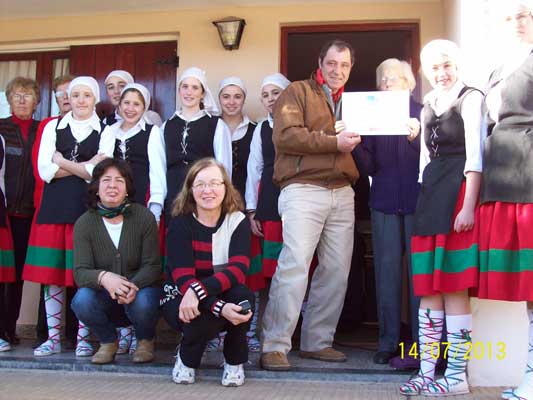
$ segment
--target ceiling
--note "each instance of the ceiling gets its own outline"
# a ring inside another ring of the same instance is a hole
[[[121,1],[95,0],[0,0],[0,19],[7,19],[64,15],[77,15],[151,11],[160,11],[178,9],[185,9],[233,7],[270,6],[305,3],[327,3],[327,0],[199,0],[125,0]],[[436,2],[441,0],[337,0],[336,3],[363,3],[418,2]]]

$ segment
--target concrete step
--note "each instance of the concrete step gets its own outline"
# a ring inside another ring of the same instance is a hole
[[[245,366],[247,378],[274,380],[325,381],[378,383],[389,382],[403,382],[413,371],[396,371],[387,366],[373,364],[372,359],[373,352],[369,350],[338,347],[348,355],[348,361],[344,363],[327,363],[314,360],[302,359],[294,352],[289,353],[289,361],[293,367],[291,371],[283,372],[266,371],[259,368],[259,353],[251,353],[249,363]],[[15,347],[12,351],[0,353],[0,368],[13,369],[48,370],[80,372],[130,373],[134,374],[165,375],[170,376],[174,363],[175,350],[168,348],[159,348],[156,352],[156,361],[152,363],[139,365],[133,363],[129,355],[120,355],[116,357],[115,363],[107,365],[95,365],[91,363],[89,358],[76,358],[72,351],[67,351],[47,357],[34,357],[32,348],[29,343],[24,343]],[[199,377],[214,378],[220,378],[224,354],[219,351],[204,354],[201,367],[197,372]]]

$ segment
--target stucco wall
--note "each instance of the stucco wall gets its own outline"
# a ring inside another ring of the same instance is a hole
[[[196,65],[206,70],[211,88],[215,89],[219,81],[230,74],[240,76],[248,86],[249,94],[247,109],[252,118],[263,116],[263,111],[258,99],[259,84],[263,76],[278,70],[280,55],[280,26],[288,24],[327,23],[352,23],[360,21],[420,21],[421,43],[443,34],[442,10],[439,2],[429,2],[366,4],[345,4],[338,3],[295,5],[279,7],[261,7],[215,8],[203,10],[179,10],[161,13],[139,13],[12,20],[0,20],[0,52],[24,49],[49,48],[64,48],[71,44],[98,43],[127,40],[136,41],[177,38],[181,68]],[[227,51],[222,48],[216,29],[210,22],[231,15],[245,18],[247,23],[239,51]]]

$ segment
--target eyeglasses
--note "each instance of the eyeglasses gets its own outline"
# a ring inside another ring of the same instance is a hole
[[[381,79],[381,83],[385,84],[386,83],[396,84],[400,82],[402,79],[402,77],[396,76],[383,76]]]
[[[198,181],[200,182],[193,183],[192,188],[197,191],[202,191],[208,189],[206,188],[212,189],[212,190],[221,188],[224,184],[224,181],[217,180],[213,180],[209,182]]]
[[[11,95],[11,98],[16,102],[29,101],[33,99],[33,94],[21,93],[15,93]]]
[[[512,16],[507,16],[505,19],[506,22],[516,21],[517,23],[524,24],[527,20],[528,18],[532,16],[532,13],[530,11],[529,13],[525,12],[524,13],[520,13],[516,15]]]
[[[54,94],[56,98],[60,99],[63,98],[68,98],[68,93],[65,91],[56,91]]]

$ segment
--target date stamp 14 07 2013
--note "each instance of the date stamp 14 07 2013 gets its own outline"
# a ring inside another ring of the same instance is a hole
[[[506,344],[502,340],[495,343],[489,342],[470,342],[460,343],[458,347],[452,346],[450,342],[436,342],[423,344],[419,350],[419,344],[414,342],[407,350],[403,342],[399,343],[400,357],[405,358],[408,356],[417,359],[423,354],[427,352],[435,360],[440,358],[447,359],[448,357],[453,358],[457,357],[459,353],[463,357],[467,360],[475,359],[478,360],[485,359],[490,360],[495,359],[500,361],[506,358]]]

